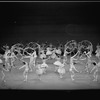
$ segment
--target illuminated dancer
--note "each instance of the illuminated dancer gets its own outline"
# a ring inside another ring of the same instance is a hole
[[[5,51],[5,55],[4,53],[3,57],[5,60],[5,66],[4,70],[7,71],[11,71],[12,68],[14,68],[13,62],[14,62],[16,57],[14,53],[13,53],[9,47],[9,46],[6,45],[5,47],[4,45],[2,49]],[[11,61],[10,62],[10,60],[11,60]]]
[[[37,67],[36,73],[40,76],[45,73],[46,73],[46,69],[48,68],[48,64],[47,66],[46,62],[49,58],[49,55],[45,55],[47,54],[47,45],[46,44],[42,44],[39,52],[39,58],[43,59],[42,60],[42,64],[37,64],[36,68]],[[49,53],[48,52],[48,54],[49,54]]]
[[[55,72],[58,72],[60,76],[60,78],[63,78],[63,75],[66,73],[65,68],[65,62],[64,58],[62,58],[64,54],[64,47],[63,49],[62,44],[61,44],[56,48],[55,52],[56,58],[55,57],[56,61],[55,60],[54,65],[56,65],[55,70]],[[63,60],[63,62],[60,61]]]
[[[74,74],[75,76],[74,71],[78,71],[77,72],[79,71],[75,68],[73,61],[74,63],[75,58],[73,58],[77,55],[78,51],[78,45],[76,41],[74,40],[70,40],[72,41],[68,41],[65,45],[64,53],[64,57],[66,58],[67,61],[67,57],[70,56],[70,67],[69,71],[71,72],[71,79],[74,80]]]
[[[32,72],[33,71],[32,68],[35,67],[35,63],[37,56],[37,52],[40,52],[38,51],[39,49],[39,44],[38,44],[34,42],[30,42],[29,45],[28,43],[24,49],[24,55],[22,59],[21,60],[25,62],[25,63],[26,64],[19,68],[20,69],[21,69],[25,67],[25,69],[23,73],[23,75],[25,78],[24,82],[25,81],[27,81],[27,76],[29,71]],[[29,58],[30,59],[29,62],[26,62],[23,60],[25,58]]]

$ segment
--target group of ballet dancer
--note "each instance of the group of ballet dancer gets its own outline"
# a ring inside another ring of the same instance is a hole
[[[87,40],[83,40],[83,41],[77,43],[77,41],[75,40],[69,40],[65,45],[61,44],[60,43],[57,47],[55,46],[51,43],[48,44],[47,42],[45,43],[40,44],[35,42],[31,42],[26,44],[25,46],[21,43],[14,44],[11,48],[7,45],[2,46],[1,49],[5,51],[5,53],[4,54],[0,54],[0,63],[4,65],[0,66],[0,70],[3,74],[2,80],[3,78],[4,80],[4,71],[11,71],[12,69],[18,67],[14,65],[14,61],[18,59],[23,62],[24,62],[24,66],[23,64],[19,69],[25,68],[24,73],[23,71],[24,81],[27,81],[28,73],[33,71],[33,67],[37,68],[36,69],[36,72],[39,77],[45,73],[46,73],[46,69],[50,66],[45,62],[50,59],[54,59],[56,61],[53,64],[56,66],[55,69],[59,74],[61,79],[66,72],[65,68],[67,59],[68,59],[68,55],[70,58],[70,67],[69,71],[73,74],[71,74],[71,79],[74,80],[74,73],[73,69],[77,71],[74,65],[74,60],[78,60],[79,59],[83,60],[87,58],[89,59],[87,70],[89,66],[90,67],[91,60],[90,59],[92,55],[93,50],[93,46],[91,42]],[[96,46],[97,48],[95,52],[95,56],[100,60],[100,46],[99,44]],[[43,64],[36,64],[36,59],[38,58],[42,59]],[[100,61],[99,61],[94,68],[96,68],[100,67]],[[29,60],[29,62],[27,62],[23,59],[28,58]],[[97,77],[95,74],[94,73],[94,77]],[[95,78],[96,81],[97,78]],[[97,70],[98,72],[98,69]]]

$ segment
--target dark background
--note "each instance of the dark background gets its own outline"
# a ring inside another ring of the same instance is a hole
[[[91,41],[93,43],[94,47],[100,42],[99,27],[100,29],[100,2],[0,2],[0,46],[4,45],[5,44],[11,45],[20,42],[25,43],[33,41],[35,42],[38,41],[41,43],[42,42],[46,42],[46,41],[50,42],[54,44],[59,41],[60,42],[65,44],[68,41],[73,39],[78,41],[87,40]]]

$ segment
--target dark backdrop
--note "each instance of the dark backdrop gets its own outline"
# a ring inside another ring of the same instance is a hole
[[[0,2],[0,46],[4,44],[12,45],[13,44],[18,42],[22,42],[24,43],[32,41],[39,41],[40,43],[43,42],[47,41],[50,42],[55,43],[58,41],[63,43],[67,43],[65,42],[72,39],[79,41],[78,42],[85,39],[91,41],[95,47],[98,42],[100,42],[99,32],[100,24],[99,26],[100,20],[100,14],[99,16],[100,8],[100,3],[92,2],[47,2],[12,2]]]

